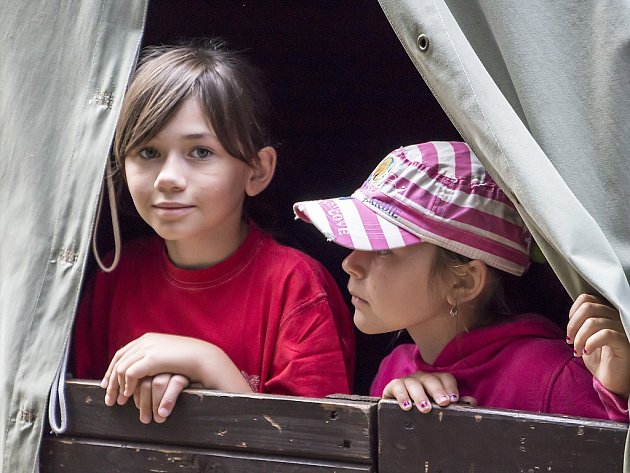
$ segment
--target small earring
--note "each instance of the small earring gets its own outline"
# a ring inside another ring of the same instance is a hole
[[[456,305],[453,305],[450,310],[449,313],[450,316],[452,317],[456,317],[458,314],[458,310]]]

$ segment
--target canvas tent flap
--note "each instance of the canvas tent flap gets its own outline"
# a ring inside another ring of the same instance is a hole
[[[45,419],[47,397],[69,336],[87,255],[97,199],[122,97],[135,63],[145,21],[147,1],[119,2],[115,4],[101,0],[64,0],[53,2],[26,0],[18,2],[2,0],[0,6],[0,114],[3,118],[0,130],[0,176],[4,184],[0,188],[0,226],[4,231],[0,246],[0,423],[0,471],[35,471],[38,449]]]
[[[605,297],[620,311],[627,335],[630,327],[630,215],[627,206],[630,201],[630,112],[630,6],[627,1],[582,2],[473,2],[461,0],[380,0],[380,4],[409,56],[455,126],[513,200],[553,269],[571,296],[596,291]]]

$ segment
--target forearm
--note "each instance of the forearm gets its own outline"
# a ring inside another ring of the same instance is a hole
[[[238,368],[232,361],[225,352],[215,345],[204,342],[205,346],[202,353],[197,356],[189,374],[186,374],[192,381],[200,383],[204,388],[221,390],[231,392],[246,393],[253,392],[247,381],[243,376]]]

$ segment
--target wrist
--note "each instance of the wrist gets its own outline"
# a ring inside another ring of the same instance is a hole
[[[197,359],[196,380],[201,383],[204,388],[209,389],[213,389],[231,392],[252,392],[250,386],[237,367],[226,353],[221,348],[207,342],[204,354]]]

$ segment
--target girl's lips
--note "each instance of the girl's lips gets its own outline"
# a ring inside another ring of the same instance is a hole
[[[174,202],[161,202],[159,203],[154,205],[154,207],[162,209],[184,208],[188,208],[193,206],[184,203]]]
[[[352,294],[351,301],[352,304],[356,306],[356,305],[361,304],[367,304],[367,302],[363,299],[360,298]]]
[[[161,216],[180,216],[185,214],[189,212],[194,206],[179,205],[167,204],[157,205],[153,206],[156,213]]]

